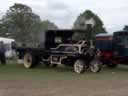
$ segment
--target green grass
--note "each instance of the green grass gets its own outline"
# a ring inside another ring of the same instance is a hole
[[[88,71],[83,74],[76,74],[73,70],[72,68],[63,67],[53,68],[47,68],[39,66],[37,68],[31,69],[25,69],[22,65],[14,64],[9,64],[5,65],[0,65],[0,80],[72,80],[76,79],[89,80],[98,80],[115,79],[128,79],[128,66],[126,66],[122,65],[117,68],[113,69],[111,69],[104,67],[102,68],[101,72],[97,73],[93,73]]]

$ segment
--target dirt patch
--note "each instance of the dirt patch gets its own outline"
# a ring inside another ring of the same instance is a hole
[[[35,81],[25,80],[21,81],[17,80],[0,80],[0,96],[128,96],[128,81],[126,80],[69,80],[65,81],[61,80],[49,81]]]

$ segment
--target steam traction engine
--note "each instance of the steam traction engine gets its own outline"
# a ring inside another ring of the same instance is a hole
[[[100,63],[97,51],[94,47],[92,41],[86,38],[85,39],[77,40],[72,40],[72,36],[77,33],[79,34],[84,33],[90,33],[86,30],[46,30],[43,35],[45,39],[39,44],[41,45],[36,48],[26,47],[17,47],[17,49],[19,60],[22,60],[25,68],[31,68],[40,63],[40,62],[44,62],[45,65],[48,66],[56,67],[58,65],[65,64],[63,65],[69,66],[73,66],[75,72],[80,74],[81,73],[82,73],[87,69],[89,68],[92,72],[99,72],[101,68],[101,63]]]

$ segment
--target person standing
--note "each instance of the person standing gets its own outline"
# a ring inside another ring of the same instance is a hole
[[[5,51],[4,43],[1,41],[0,42],[0,58],[1,64],[5,65],[6,64]]]

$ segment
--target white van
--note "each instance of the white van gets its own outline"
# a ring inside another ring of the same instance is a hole
[[[0,37],[0,43],[2,41],[4,43],[5,51],[5,57],[8,58],[13,58],[11,57],[15,56],[15,50],[12,49],[12,43],[16,41],[13,39],[8,38]]]

